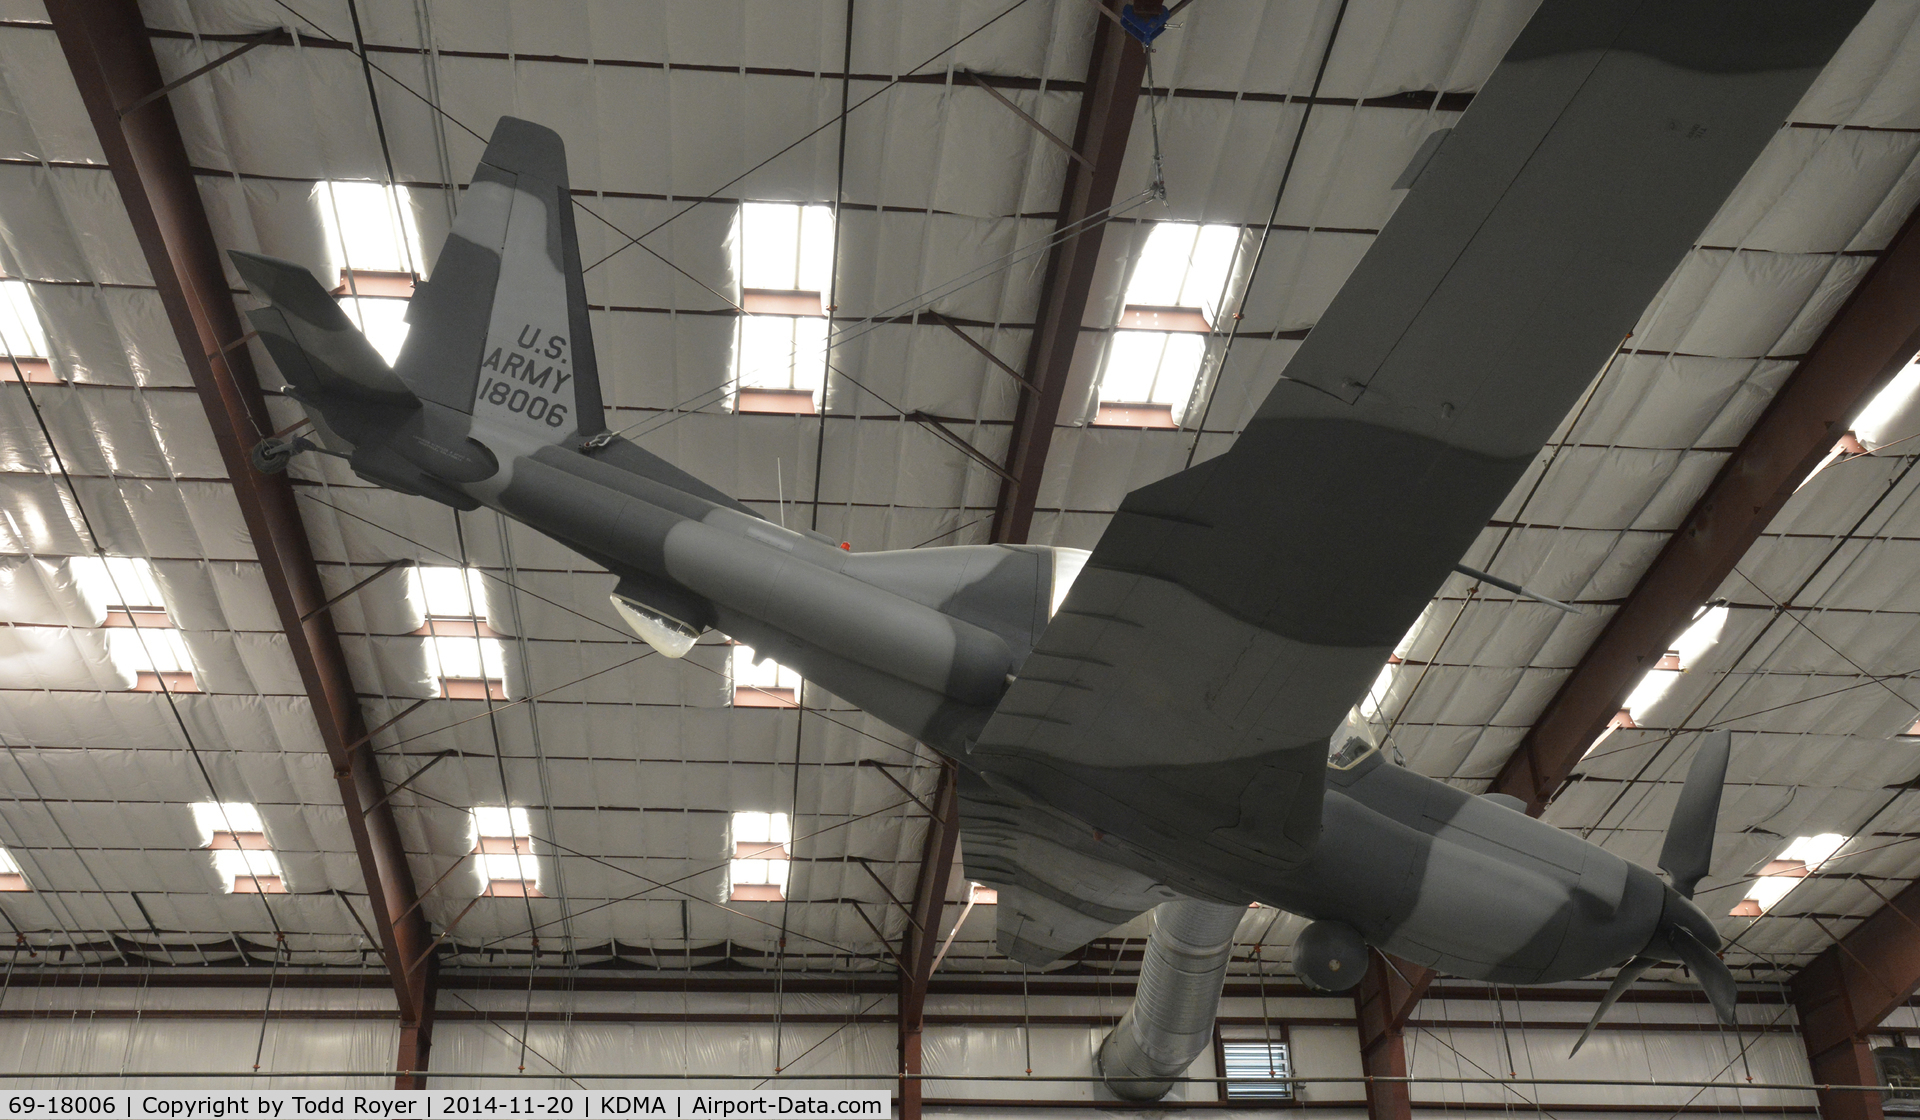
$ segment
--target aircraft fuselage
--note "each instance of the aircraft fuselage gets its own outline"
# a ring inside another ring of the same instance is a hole
[[[809,680],[966,764],[967,748],[1047,620],[1054,594],[1052,550],[1037,547],[977,546],[859,554],[686,492],[667,479],[649,478],[625,442],[615,440],[587,452],[548,446],[515,456],[493,447],[505,469],[464,489],[472,496],[620,573],[625,591],[694,628],[716,627],[799,672]],[[1344,769],[1329,767],[1321,833],[1304,864],[1283,870],[1226,873],[1152,837],[1110,837],[1089,821],[1087,853],[1162,874],[1178,890],[1234,901],[1254,900],[1309,917],[1346,922],[1379,948],[1452,974],[1501,982],[1542,982],[1591,975],[1644,949],[1666,911],[1679,907],[1708,945],[1716,943],[1710,923],[1651,873],[1584,840],[1502,804],[1397,766],[1370,752]]]

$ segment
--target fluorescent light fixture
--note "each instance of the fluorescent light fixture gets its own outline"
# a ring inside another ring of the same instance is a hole
[[[328,248],[337,269],[419,273],[423,256],[407,190],[366,181],[323,181],[315,187],[315,200],[323,222]]]
[[[49,357],[49,349],[45,330],[31,298],[29,285],[19,280],[0,281],[0,344],[4,344],[7,353],[15,357]]]

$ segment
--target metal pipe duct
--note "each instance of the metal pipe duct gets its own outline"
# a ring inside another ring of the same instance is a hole
[[[1164,903],[1154,909],[1154,928],[1145,951],[1134,1004],[1102,1044],[1097,1059],[1101,1075],[1114,1095],[1131,1100],[1158,1100],[1209,1044],[1235,931],[1247,911],[1245,907],[1187,900]],[[1114,1080],[1121,1078],[1166,1078],[1161,1081]]]

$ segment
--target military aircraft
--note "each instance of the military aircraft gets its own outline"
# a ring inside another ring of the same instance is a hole
[[[1257,902],[1309,917],[1295,967],[1318,987],[1342,991],[1361,978],[1368,946],[1456,975],[1504,983],[1552,982],[1623,966],[1606,1003],[1656,961],[1683,961],[1730,1023],[1735,990],[1712,922],[1688,900],[1707,869],[1731,736],[1716,733],[1698,751],[1660,861],[1671,881],[1492,799],[1389,763],[1350,713],[1410,626],[1866,8],[1868,0],[1546,0],[1458,123],[1408,169],[1409,192],[1236,443],[1224,454],[1129,494],[1093,551],[1006,544],[853,553],[814,533],[786,529],[605,428],[562,142],[552,130],[507,116],[498,122],[430,279],[413,296],[405,345],[391,369],[303,267],[239,251],[232,260],[263,306],[248,314],[316,433],[255,448],[262,470],[309,449],[344,455],[362,479],[468,511],[487,506],[555,539],[618,576],[613,602],[641,639],[676,657],[709,629],[732,636],[955,760],[962,778],[962,845],[968,876],[1001,889],[999,947],[1019,961],[1043,964],[1164,901]]]

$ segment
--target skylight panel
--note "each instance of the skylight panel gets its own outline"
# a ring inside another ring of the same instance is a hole
[[[1743,900],[1730,911],[1731,916],[1757,917],[1767,912],[1804,880],[1814,874],[1840,850],[1847,840],[1844,835],[1828,833],[1797,837],[1786,846],[1775,859],[1764,866],[1750,885]]]
[[[1238,226],[1166,222],[1156,223],[1136,261],[1125,296],[1126,305],[1191,307],[1201,310],[1210,324],[1217,317],[1242,231]]]
[[[750,202],[741,204],[734,237],[738,259],[738,274],[743,289],[825,292],[831,287],[833,226],[832,208],[822,205]]]
[[[255,805],[248,803],[228,803],[207,802],[193,804],[190,809],[201,834],[203,846],[211,844],[216,836],[222,833],[244,834],[249,833],[264,835],[264,825]]]
[[[1866,406],[1854,420],[1851,428],[1859,442],[1867,449],[1873,450],[1913,434],[1920,418],[1910,415],[1916,395],[1920,393],[1920,363],[1909,363]]]
[[[1384,665],[1359,705],[1360,713],[1363,719],[1371,720],[1381,716],[1393,685],[1398,665],[1392,662]]]
[[[428,618],[469,619],[485,617],[485,575],[477,569],[446,566],[415,566],[410,572],[410,594],[417,608]]]
[[[730,660],[733,702],[736,707],[797,707],[802,679],[798,673],[767,658],[756,660],[758,656],[751,647],[735,643]]]
[[[10,852],[0,847],[0,891],[25,891],[30,889],[17,862]]]
[[[744,811],[732,814],[730,834],[733,845],[733,857],[729,865],[729,900],[734,901],[776,901],[782,899],[789,880],[791,833],[791,819],[787,813]]]
[[[525,807],[508,807],[476,807],[471,810],[475,837],[473,852],[483,894],[493,896],[538,897],[539,859],[533,854],[529,815]]]
[[[788,845],[791,840],[790,814],[765,812],[744,811],[733,813],[733,836],[738,844],[763,844]]]
[[[1161,404],[1173,407],[1172,417],[1177,423],[1184,412],[1195,378],[1205,358],[1205,336],[1188,333],[1121,330],[1113,336],[1101,387],[1103,402],[1109,393],[1116,402]]]
[[[96,608],[96,613],[115,610],[164,611],[164,601],[149,560],[137,557],[82,556],[70,558],[70,568],[83,594]]]
[[[48,340],[37,310],[32,301],[28,284],[18,280],[0,280],[0,344],[4,344],[8,354],[17,357],[47,358],[49,354]]]
[[[1378,724],[1384,723],[1385,710],[1404,658],[1418,639],[1432,611],[1430,603],[1401,638],[1367,692],[1349,715],[1350,720],[1356,716],[1360,721]]]
[[[423,256],[407,190],[364,181],[336,181],[317,184],[314,199],[321,214],[330,254],[341,280],[335,293],[343,310],[390,366],[396,361],[409,329],[404,314]]]
[[[1118,330],[1110,340],[1100,380],[1100,407],[1093,421],[1095,425],[1169,428],[1181,425],[1207,356],[1207,338],[1220,314],[1243,232],[1238,226],[1155,222],[1132,267]]]
[[[430,675],[440,681],[442,698],[505,700],[505,690],[504,645],[499,639],[447,636],[432,636],[427,639],[426,651]]]
[[[390,367],[396,362],[409,331],[409,325],[405,320],[407,301],[402,299],[346,296],[337,301],[349,318]]]
[[[737,410],[815,414],[820,406],[819,395],[825,384],[827,320],[823,317],[744,315],[740,319],[735,368]]]
[[[732,241],[744,312],[738,323],[730,398],[735,411],[810,414],[818,412],[826,371],[827,318],[826,295],[832,284],[833,221],[831,208],[819,205],[743,202],[735,218]]]
[[[79,590],[97,616],[103,617],[108,657],[118,671],[134,678],[135,691],[198,692],[191,658],[183,636],[170,619],[150,562],[146,558],[82,556],[67,561]]]
[[[415,634],[426,638],[425,649],[429,675],[440,683],[442,698],[505,700],[505,648],[499,634],[488,625],[485,614],[484,574],[475,569],[443,566],[421,566],[411,569],[407,586],[409,599],[426,621]]]
[[[407,190],[367,181],[336,181],[319,183],[314,191],[329,249],[339,270],[418,273],[422,253]]]
[[[1653,706],[1663,699],[1684,672],[1698,666],[1707,651],[1717,644],[1729,616],[1729,609],[1724,605],[1715,605],[1703,611],[1677,640],[1667,655],[1641,679],[1627,699],[1625,708],[1636,725],[1640,724]]]
[[[193,803],[191,810],[202,837],[202,847],[211,850],[215,869],[228,893],[286,893],[283,870],[277,855],[271,850],[258,809],[250,803]]]
[[[110,658],[118,665],[135,667],[135,673],[192,674],[192,661],[178,629],[154,627],[116,627],[105,630]]]

